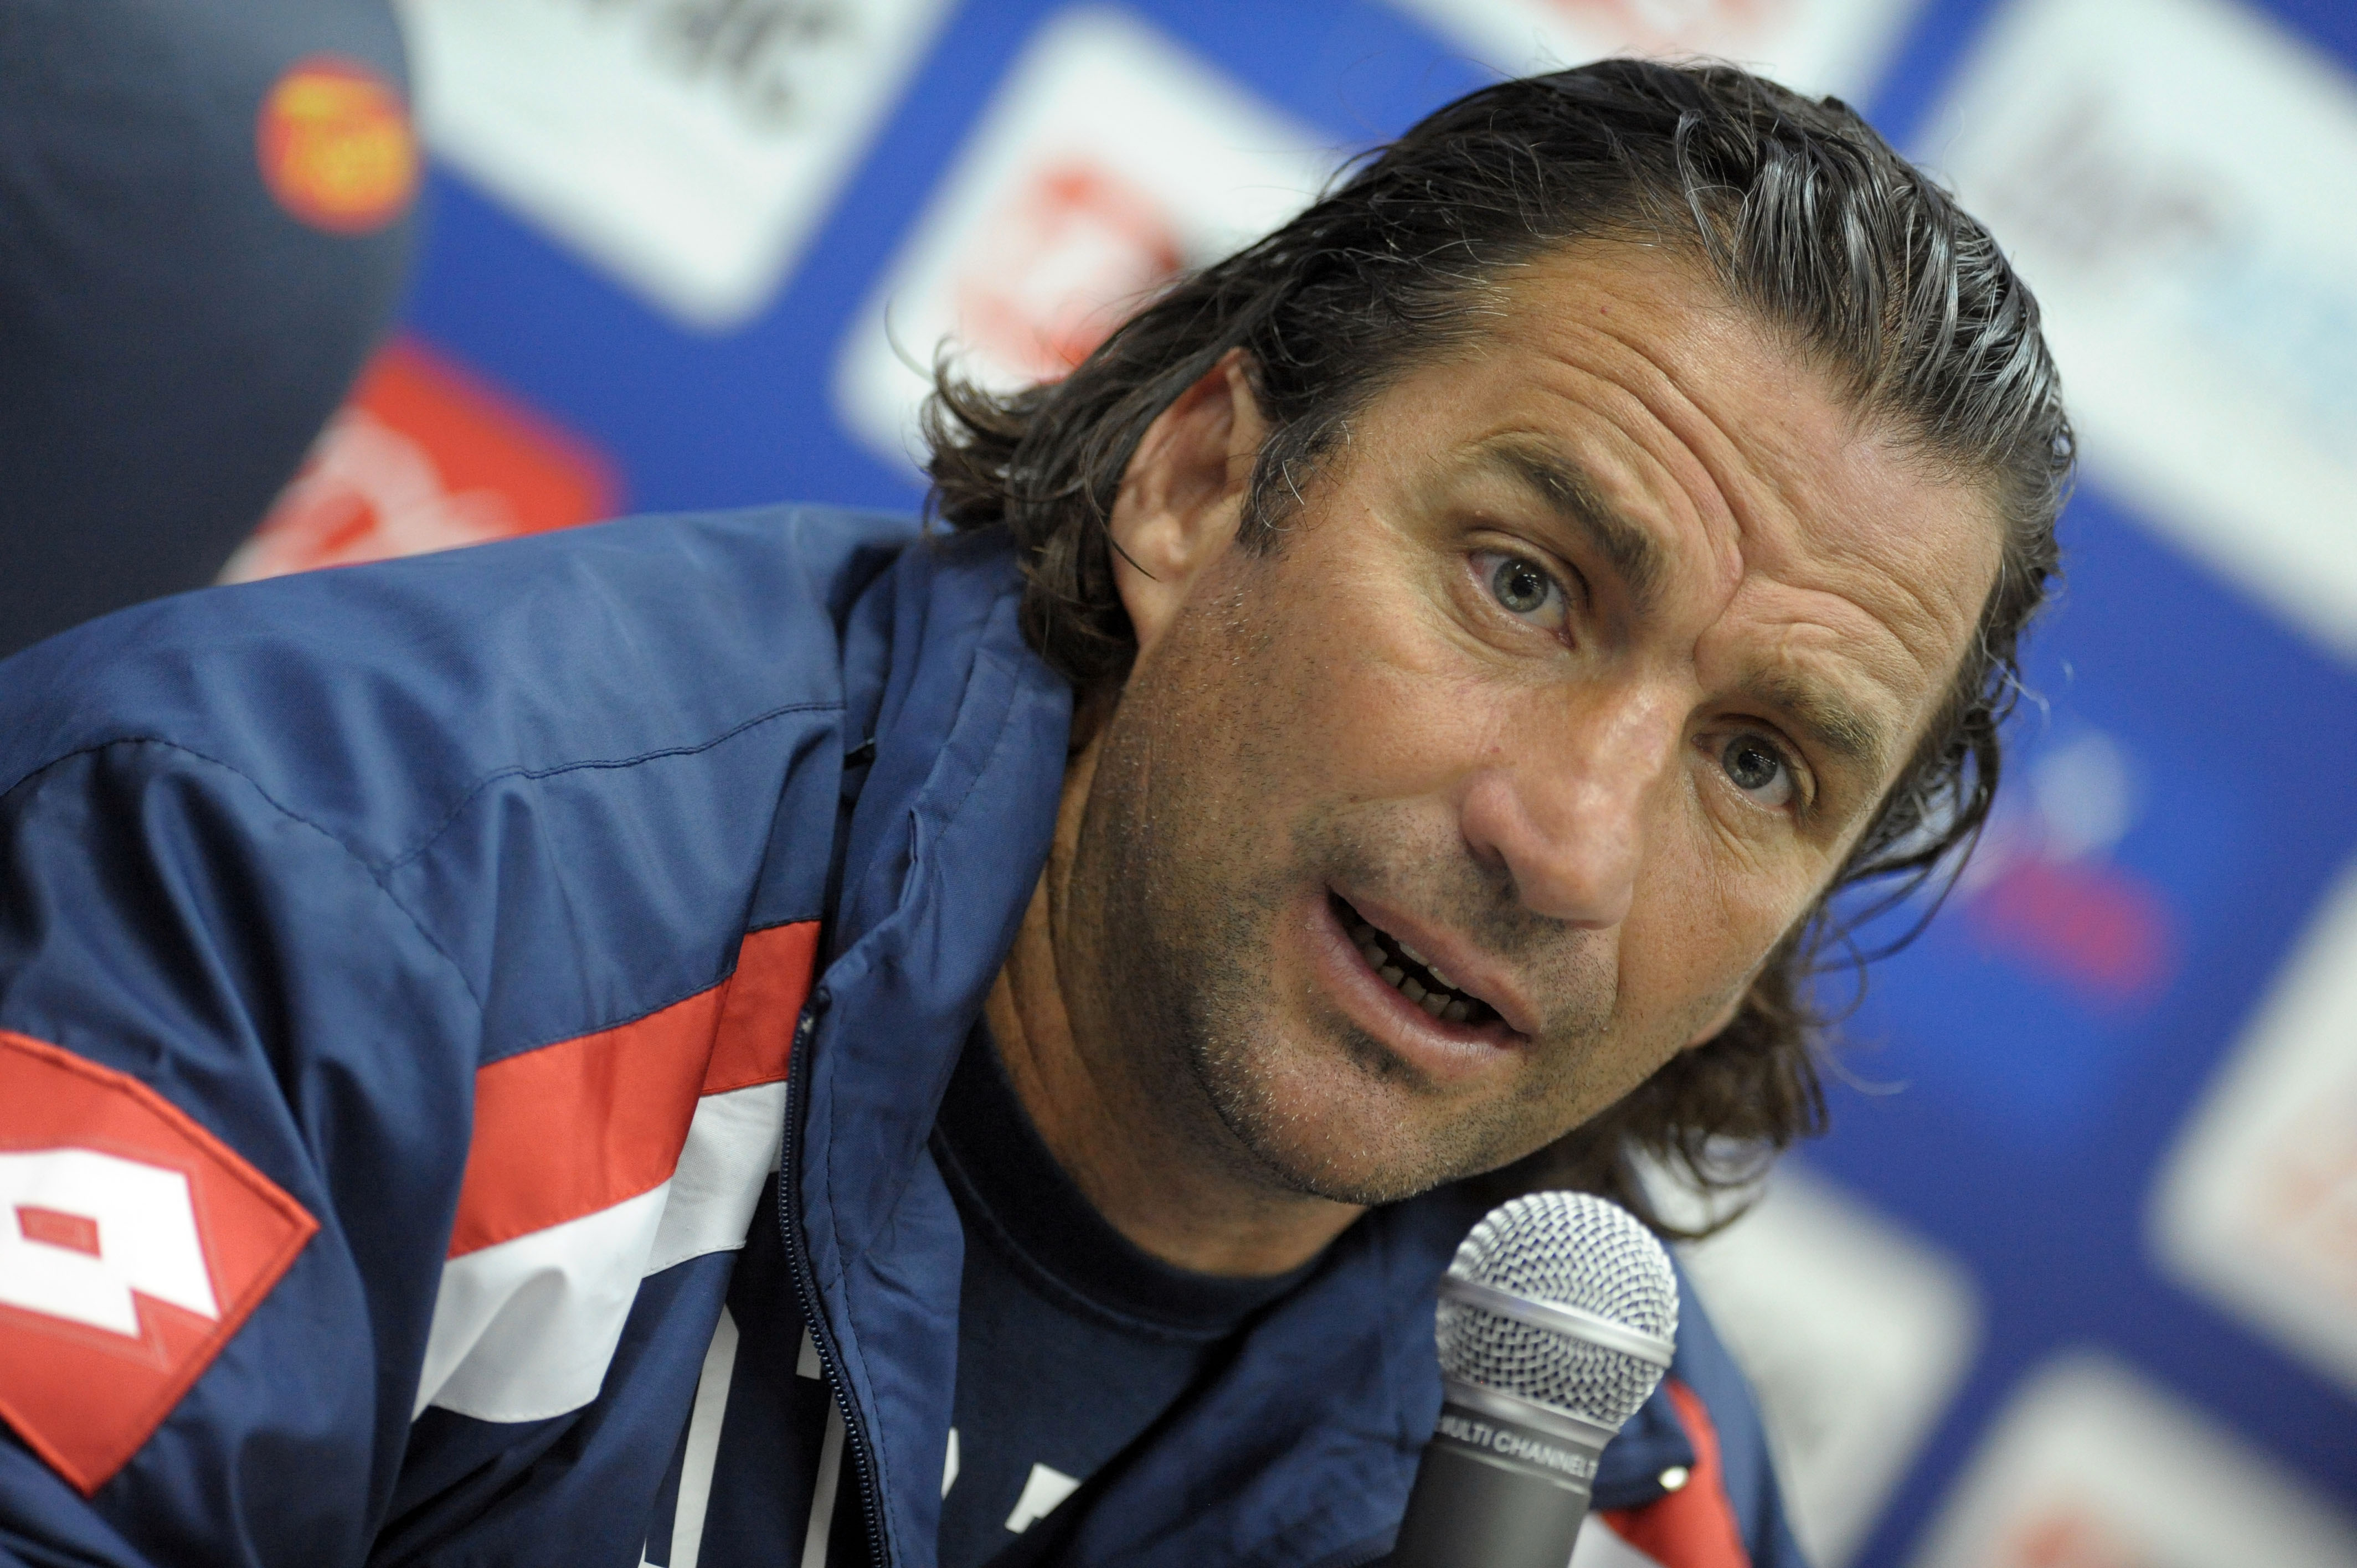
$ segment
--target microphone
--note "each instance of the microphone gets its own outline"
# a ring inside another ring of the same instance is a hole
[[[1649,1397],[1672,1359],[1677,1316],[1676,1280],[1663,1245],[1626,1210],[1593,1195],[1547,1190],[1516,1198],[1486,1215],[1461,1244],[1441,1284],[1436,1331],[1444,1381],[1444,1409],[1421,1460],[1389,1568],[1566,1568],[1588,1505],[1598,1455]]]

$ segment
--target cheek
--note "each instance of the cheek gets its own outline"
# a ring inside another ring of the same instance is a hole
[[[1322,800],[1393,799],[1443,791],[1467,763],[1496,746],[1511,722],[1494,685],[1470,678],[1449,648],[1424,629],[1425,607],[1340,591],[1297,597],[1287,604],[1281,622],[1233,682],[1243,746],[1302,774],[1302,793]]]
[[[1778,869],[1732,860],[1713,829],[1701,823],[1661,824],[1641,885],[1623,930],[1620,956],[1624,996],[1648,998],[1660,1015],[1684,1028],[1686,1014],[1706,1015],[1721,1005],[1807,907],[1813,891]]]
[[[1313,689],[1307,705],[1316,712],[1314,763],[1328,785],[1320,793],[1378,800],[1451,796],[1455,786],[1487,755],[1499,753],[1512,723],[1494,690],[1385,656],[1386,650],[1375,648],[1326,670],[1323,686]]]
[[[1447,621],[1448,607],[1426,596],[1395,589],[1387,598],[1374,600],[1348,639],[1334,644],[1314,686],[1336,754],[1354,752],[1386,782],[1382,792],[1396,796],[1445,793],[1471,768],[1509,759],[1517,737],[1547,722],[1560,697],[1507,675],[1469,648]]]

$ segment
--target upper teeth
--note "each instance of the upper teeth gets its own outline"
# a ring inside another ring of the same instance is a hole
[[[1351,924],[1349,934],[1366,961],[1384,980],[1436,1017],[1445,1015],[1453,1021],[1470,1016],[1469,1004],[1462,999],[1443,997],[1438,990],[1427,990],[1419,981],[1407,976],[1404,968],[1392,961],[1383,944],[1387,940],[1407,959],[1425,968],[1440,988],[1457,991],[1456,982],[1406,941],[1388,936],[1371,924],[1361,921]]]
[[[1452,980],[1435,963],[1405,941],[1395,939],[1400,951],[1412,961],[1425,967],[1432,976],[1442,986],[1453,990],[1458,989]]]

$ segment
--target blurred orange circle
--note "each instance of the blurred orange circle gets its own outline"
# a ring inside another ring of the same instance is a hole
[[[265,184],[282,207],[305,223],[331,232],[355,234],[381,229],[405,210],[417,183],[420,159],[405,103],[392,84],[364,64],[320,54],[299,60],[279,78],[264,99],[257,124],[257,156]]]

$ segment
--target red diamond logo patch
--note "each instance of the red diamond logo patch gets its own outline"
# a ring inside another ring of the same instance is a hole
[[[144,1444],[287,1269],[318,1226],[307,1212],[237,1154],[144,1083],[28,1036],[0,1030],[0,1418],[85,1496],[112,1477]]]

